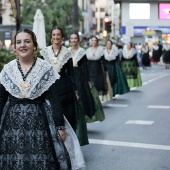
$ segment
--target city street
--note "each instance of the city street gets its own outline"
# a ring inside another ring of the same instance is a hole
[[[141,72],[143,83],[142,87],[132,89],[132,91],[127,94],[117,96],[115,100],[108,102],[103,105],[106,118],[103,122],[97,123],[87,124],[90,144],[81,148],[83,152],[88,170],[170,170],[170,99],[170,70],[166,70],[162,65],[154,65],[146,70],[141,69]]]

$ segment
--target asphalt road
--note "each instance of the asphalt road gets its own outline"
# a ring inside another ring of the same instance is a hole
[[[155,65],[146,70],[141,69],[143,85],[142,87],[132,89],[129,93],[122,95],[116,96],[116,99],[103,105],[106,118],[103,122],[97,123],[91,123],[87,124],[90,144],[82,147],[82,151],[86,162],[87,170],[170,170],[170,70],[166,70],[162,65]]]

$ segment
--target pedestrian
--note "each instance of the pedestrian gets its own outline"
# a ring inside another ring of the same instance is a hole
[[[162,58],[165,65],[165,68],[168,69],[170,68],[170,44],[167,42],[166,41],[163,45],[163,54]]]
[[[104,48],[100,46],[99,46],[98,42],[98,38],[96,36],[92,36],[91,41],[91,47],[89,47],[86,51],[88,70],[90,78],[90,79],[94,84],[99,94],[99,95],[101,102],[105,102],[111,100],[112,100],[112,92],[110,88],[109,89],[110,82],[107,81],[109,81],[107,78],[107,69],[104,62]],[[111,94],[108,93],[110,92]]]
[[[0,130],[0,169],[12,170],[17,170],[21,169],[23,170],[27,169],[31,170],[36,169],[67,170],[71,170],[71,162],[67,151],[63,142],[66,136],[63,112],[62,108],[60,107],[59,94],[52,91],[58,92],[56,84],[57,79],[61,76],[55,73],[52,67],[48,62],[36,57],[36,54],[38,46],[35,34],[30,29],[21,29],[16,34],[14,38],[14,46],[17,58],[6,64],[0,74],[0,113],[1,117]],[[46,101],[48,95],[49,102]]]
[[[79,47],[79,35],[76,33],[72,33],[69,38],[70,43],[71,47],[69,49],[71,53],[73,62],[74,73],[76,82],[77,88],[78,89],[80,98],[78,102],[78,110],[80,113],[79,120],[76,120],[80,122],[81,123],[77,123],[78,127],[76,129],[76,133],[80,142],[80,145],[84,145],[89,144],[88,139],[87,132],[87,128],[85,120],[85,116],[88,117],[92,118],[93,115],[94,117],[95,111],[95,105],[90,89],[89,83],[90,83],[88,74],[87,65],[87,59],[85,54],[85,50],[83,48]],[[84,123],[85,121],[85,125]]]
[[[151,48],[152,52],[151,62],[154,62],[152,63],[157,64],[160,60],[160,58],[162,54],[160,53],[161,51],[159,48],[159,46],[157,42],[154,42]]]
[[[124,46],[123,51],[123,55],[121,63],[122,63],[121,66],[122,64],[122,69],[126,76],[129,88],[142,86],[141,73],[140,75],[139,64],[137,58],[137,52],[135,48],[134,48],[132,43],[130,42],[128,43],[126,43],[128,44]]]
[[[76,170],[80,169],[82,170],[85,168],[85,164],[83,155],[81,151],[80,145],[76,136],[73,136],[76,134],[71,131],[72,130],[67,131],[67,129],[71,129],[69,128],[70,124],[71,126],[74,130],[76,133],[76,128],[79,126],[75,124],[77,123],[80,115],[76,115],[76,113],[80,114],[79,113],[76,109],[76,102],[79,98],[75,80],[74,73],[72,58],[71,53],[67,48],[62,45],[63,37],[64,39],[64,34],[62,29],[58,27],[53,27],[51,31],[51,45],[42,49],[40,53],[44,59],[50,63],[53,67],[54,71],[58,73],[60,75],[60,79],[56,81],[56,86],[58,87],[58,91],[53,91],[54,95],[59,92],[60,101],[61,107],[65,116],[69,123],[67,128],[66,129],[67,134],[65,135],[67,136],[65,142],[64,142],[69,153],[71,159],[72,167],[73,170],[76,169]]]
[[[91,91],[95,104],[95,113],[93,117],[86,117],[86,122],[89,123],[95,122],[98,121],[103,121],[105,118],[104,112],[102,107],[101,102],[99,98],[100,95],[106,95],[108,90],[107,89],[106,75],[105,70],[106,72],[106,67],[104,66],[103,49],[102,47],[98,46],[98,38],[94,36],[91,39],[91,44],[93,45],[86,50],[87,65],[87,69],[89,77]]]
[[[75,80],[74,73],[72,58],[71,53],[67,48],[62,45],[63,37],[64,39],[64,34],[62,29],[58,27],[53,27],[51,31],[51,36],[50,34],[51,40],[51,45],[42,49],[40,52],[44,59],[48,61],[53,67],[56,72],[61,76],[57,83],[59,87],[60,97],[61,104],[64,110],[65,115],[68,121],[74,130],[75,130],[76,127],[75,100],[79,98]]]
[[[142,65],[143,69],[148,69],[146,68],[151,66],[150,61],[149,48],[147,44],[146,43],[142,45],[141,52],[142,57],[141,62],[142,60]]]
[[[109,78],[110,80],[113,93],[113,97],[115,97],[116,94],[124,94],[129,92],[130,91],[128,85],[126,77],[124,73],[119,65],[119,51],[117,47],[115,47],[113,48],[112,42],[111,40],[107,40],[106,45],[106,49],[104,50],[104,54],[105,62],[108,72]]]

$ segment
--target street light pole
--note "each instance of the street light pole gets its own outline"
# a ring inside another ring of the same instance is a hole
[[[112,29],[111,33],[113,38],[115,35],[115,8],[114,4],[115,6],[114,0],[110,3],[112,3],[111,6],[111,16],[112,26],[111,31]]]
[[[78,0],[73,0],[73,30],[71,31],[78,33],[79,29],[79,25],[78,14]]]
[[[20,0],[15,0],[16,8],[16,31],[20,30],[21,25],[20,20]]]

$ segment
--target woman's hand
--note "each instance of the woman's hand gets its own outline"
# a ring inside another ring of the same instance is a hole
[[[61,130],[58,130],[59,133],[61,138],[62,138],[63,141],[65,141],[66,137],[66,133],[65,129]]]
[[[75,91],[75,93],[77,101],[79,101],[80,98],[79,93],[78,91]]]
[[[88,83],[91,90],[92,86],[92,85],[90,81]]]

